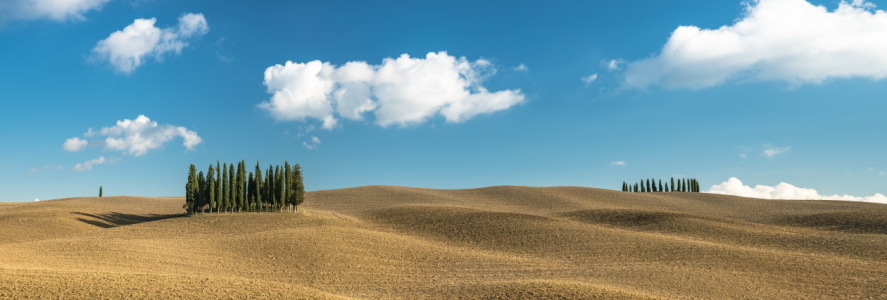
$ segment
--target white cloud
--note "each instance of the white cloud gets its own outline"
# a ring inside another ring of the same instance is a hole
[[[625,166],[628,164],[624,161],[613,161],[612,160],[611,165],[621,166]]]
[[[456,58],[444,52],[426,54],[426,58],[413,58],[405,53],[396,59],[386,58],[378,65],[371,65],[363,61],[350,62],[340,67],[316,60],[305,63],[288,62],[267,68],[264,75],[264,84],[272,98],[257,105],[280,121],[303,121],[313,119],[322,121],[324,129],[333,129],[338,123],[338,118],[361,120],[367,112],[372,112],[377,125],[385,127],[395,124],[403,126],[418,124],[438,114],[442,116],[449,122],[461,122],[478,115],[504,110],[524,101],[524,95],[518,90],[505,90],[491,93],[480,84],[496,71],[489,61],[481,60],[470,62],[464,57]]]
[[[107,163],[108,161],[103,155],[98,158],[90,160],[80,163],[77,164],[72,167],[72,170],[79,171],[85,171],[92,170],[94,166],[95,166]]]
[[[304,147],[309,150],[313,150],[317,148],[321,143],[321,141],[318,137],[314,136],[312,136],[310,140],[310,142],[303,142],[303,147]]]
[[[864,1],[841,2],[836,10],[830,11],[826,7],[814,5],[804,0],[755,0],[747,3],[745,14],[733,24],[714,29],[704,29],[694,26],[681,26],[674,30],[659,54],[651,58],[630,63],[625,73],[624,84],[630,88],[644,88],[655,84],[668,88],[703,88],[718,85],[731,80],[748,81],[785,81],[794,84],[819,83],[827,79],[857,77],[880,79],[887,77],[887,16],[887,12],[874,9],[874,5]]]
[[[609,71],[617,71],[621,70],[622,66],[626,62],[622,59],[613,59],[606,61],[602,61],[602,65],[604,65],[608,70]]]
[[[67,139],[65,143],[63,145],[63,149],[70,152],[75,152],[81,150],[87,146],[88,142],[88,141],[81,139],[78,137],[73,137],[68,139]]]
[[[117,122],[115,126],[101,128],[98,132],[90,129],[83,135],[87,137],[104,136],[105,140],[94,140],[95,143],[104,145],[104,149],[122,151],[135,156],[140,156],[145,154],[149,151],[160,147],[175,138],[180,137],[183,139],[183,144],[188,150],[193,150],[196,145],[200,144],[202,140],[197,133],[181,126],[167,125],[161,125],[145,116],[141,115],[134,120],[125,119]],[[85,142],[89,142],[76,137],[67,140],[65,144],[74,139]]]
[[[788,183],[782,182],[774,186],[757,185],[753,187],[745,185],[736,177],[732,177],[720,184],[712,186],[707,193],[713,193],[756,198],[767,199],[808,200],[837,200],[887,203],[887,196],[880,193],[863,197],[847,195],[821,195],[814,189],[797,187]]]
[[[529,71],[529,68],[523,63],[522,63],[513,69],[516,71],[521,71],[525,72]]]
[[[598,79],[598,74],[596,73],[581,78],[581,80],[587,84],[591,84],[592,83]]]
[[[762,151],[762,155],[768,158],[773,158],[781,154],[783,154],[787,152],[792,148],[790,147],[774,147],[765,145],[765,149]]]
[[[85,19],[84,13],[94,10],[98,10],[110,0],[4,0],[0,2],[0,24],[17,20],[28,20],[47,19],[55,21],[81,21]]]
[[[93,56],[99,60],[108,61],[117,71],[127,74],[131,73],[148,59],[152,57],[156,60],[162,60],[163,55],[172,52],[180,54],[183,48],[187,47],[190,38],[208,33],[209,28],[203,15],[190,13],[181,16],[177,27],[161,29],[155,26],[156,19],[137,19],[122,30],[114,32],[107,38],[98,42],[93,49]]]

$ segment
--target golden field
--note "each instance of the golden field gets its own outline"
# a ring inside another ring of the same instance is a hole
[[[29,203],[0,203],[0,298],[153,298],[407,298],[554,298],[559,299],[692,298],[887,298],[887,205],[836,201],[775,201],[696,193],[627,193],[592,188],[564,187],[542,188],[507,186],[465,190],[443,190],[382,186],[309,192],[298,213],[259,213],[182,215],[183,198],[106,197],[102,198],[72,198]]]

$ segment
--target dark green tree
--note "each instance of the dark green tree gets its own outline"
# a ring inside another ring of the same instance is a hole
[[[197,174],[195,165],[191,164],[189,168],[188,179],[186,186],[186,200],[185,204],[183,208],[185,209],[188,214],[191,214],[196,195],[197,182]]]
[[[210,163],[207,174],[207,211],[211,213],[213,208],[216,204],[216,198],[217,194],[216,181],[215,169],[213,167]]]
[[[266,210],[272,210],[275,202],[274,197],[275,199],[274,187],[275,179],[273,171],[274,171],[273,167],[270,164],[265,176],[266,181],[264,185],[265,187],[264,191],[265,195],[263,196],[265,200],[266,204]]]
[[[229,205],[230,193],[231,195],[230,186],[227,162],[222,165],[222,193],[223,191],[222,197],[220,200],[220,204],[219,211],[227,211]]]
[[[299,164],[295,164],[293,167],[293,174],[294,180],[293,182],[295,186],[294,190],[296,194],[294,198],[294,213],[297,209],[298,205],[300,205],[304,202],[305,196],[305,189],[302,174],[301,168]]]
[[[255,180],[254,176],[252,172],[249,172],[248,176],[247,185],[247,193],[248,211],[254,211],[255,207],[255,195],[256,189]]]
[[[286,197],[286,190],[285,173],[278,165],[275,172],[277,179],[276,187],[277,191],[276,201],[277,209],[279,212],[283,210],[283,207],[285,203]]]
[[[231,212],[236,212],[239,207],[239,195],[240,191],[239,184],[240,179],[239,176],[239,172],[236,168],[234,162],[229,165],[229,176],[231,176],[231,182],[230,180],[231,188]]]
[[[262,173],[259,162],[257,161],[255,169],[255,184],[256,194],[255,192],[256,211],[260,211],[263,205],[263,190],[264,188],[263,183]]]
[[[203,171],[200,171],[198,175],[197,184],[197,196],[194,202],[193,213],[199,213],[203,206],[206,196],[206,182],[205,177]]]
[[[284,207],[288,210],[292,204],[294,206],[293,184],[292,180],[294,179],[292,172],[291,167],[287,161],[285,161],[284,168],[284,178],[285,186],[283,194],[284,202]]]
[[[103,189],[101,185],[100,184],[99,194],[100,199],[103,195]]]

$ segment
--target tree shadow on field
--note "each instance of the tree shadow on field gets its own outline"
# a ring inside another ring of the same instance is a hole
[[[110,228],[147,222],[186,216],[186,214],[144,214],[146,215],[129,214],[114,212],[99,214],[92,214],[80,212],[72,212],[72,214],[78,215],[91,218],[92,219],[82,218],[77,218],[77,220],[95,226],[105,228]]]

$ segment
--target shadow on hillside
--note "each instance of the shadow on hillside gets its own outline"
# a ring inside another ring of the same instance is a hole
[[[99,214],[93,214],[78,212],[71,212],[74,214],[90,218],[77,218],[77,220],[95,226],[105,228],[110,228],[147,222],[186,216],[186,214],[149,214],[145,215],[129,214],[114,212]]]
[[[838,231],[851,233],[874,234],[887,234],[887,216],[878,213],[864,212],[832,212],[828,213],[824,213],[800,215],[786,217],[779,221],[779,224],[796,226],[811,227],[823,230]]]

